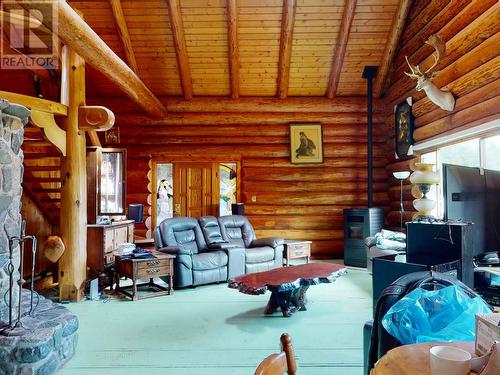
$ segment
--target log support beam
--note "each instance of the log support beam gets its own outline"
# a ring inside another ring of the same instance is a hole
[[[177,60],[178,69],[184,96],[184,98],[188,100],[192,98],[193,94],[192,89],[192,82],[189,61],[185,39],[184,30],[180,5],[180,0],[167,0],[169,16]]]
[[[293,33],[297,3],[296,0],[285,0],[283,7],[283,11],[281,27],[278,73],[277,88],[278,97],[282,99],[286,98],[288,95],[289,78],[291,57],[293,38]]]
[[[344,8],[340,30],[335,50],[335,55],[333,61],[328,85],[327,92],[327,97],[331,98],[335,97],[340,77],[342,67],[345,55],[351,27],[354,16],[357,0],[346,0]]]
[[[229,58],[230,80],[231,99],[239,99],[239,62],[238,29],[237,5],[236,0],[227,0],[227,14],[228,36],[228,50]]]
[[[62,102],[68,106],[68,115],[64,121],[66,132],[67,154],[61,161],[61,215],[60,232],[66,249],[59,261],[59,284],[60,300],[80,301],[83,296],[86,277],[87,245],[87,193],[85,132],[79,128],[79,107],[85,104],[85,77],[84,60],[68,47],[64,45],[62,56],[63,63],[61,97]]]

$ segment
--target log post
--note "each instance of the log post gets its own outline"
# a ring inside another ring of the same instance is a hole
[[[59,284],[60,300],[78,301],[82,299],[86,277],[87,237],[87,193],[85,131],[79,129],[78,123],[79,115],[79,107],[85,104],[85,73],[84,60],[68,47],[64,46],[62,52],[62,66],[61,99],[62,103],[68,106],[68,114],[64,121],[66,132],[66,156],[61,159],[61,209],[60,232],[66,249],[59,261]]]

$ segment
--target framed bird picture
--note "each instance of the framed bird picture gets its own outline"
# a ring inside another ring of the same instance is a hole
[[[413,138],[414,124],[414,117],[412,113],[412,102],[410,97],[397,105],[394,110],[395,114],[395,150],[396,158],[403,158],[413,154],[413,146],[414,142]]]
[[[323,163],[323,152],[322,129],[321,124],[290,124],[290,147],[291,163],[296,164]]]

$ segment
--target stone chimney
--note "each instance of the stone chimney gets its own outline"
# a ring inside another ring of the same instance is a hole
[[[23,153],[21,149],[24,133],[24,126],[27,122],[30,111],[23,106],[12,104],[0,98],[0,320],[8,320],[8,309],[4,296],[9,287],[9,274],[7,268],[9,264],[9,238],[20,235],[22,221],[20,211],[22,189],[21,185],[23,174]],[[17,272],[19,259],[19,247],[16,243],[15,248],[16,273],[15,280],[20,276]],[[17,292],[13,294],[17,297]]]

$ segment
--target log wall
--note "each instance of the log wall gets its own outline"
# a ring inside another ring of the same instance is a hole
[[[153,161],[236,161],[240,163],[241,201],[246,204],[245,211],[257,232],[257,236],[278,236],[290,239],[313,240],[313,257],[342,257],[343,241],[342,213],[343,208],[363,206],[367,205],[366,116],[366,104],[357,99],[342,99],[345,105],[337,112],[322,113],[302,111],[281,113],[274,108],[272,113],[257,112],[251,113],[217,113],[194,114],[199,124],[185,113],[170,113],[166,119],[152,122],[135,114],[117,114],[117,125],[120,131],[120,146],[128,149],[127,203],[142,203],[146,205],[146,221],[150,222],[151,208],[152,173],[150,169]],[[324,163],[320,164],[298,165],[290,163],[289,134],[289,122],[309,122],[322,119],[323,131]],[[374,155],[375,205],[384,206],[388,204],[385,168],[386,162],[383,116],[378,112],[375,117]],[[137,235],[147,235],[145,226],[137,226]],[[377,100],[377,110],[382,111],[381,104]]]
[[[394,141],[394,118],[392,110],[394,106],[409,96],[413,98],[413,112],[416,118],[414,138],[417,143],[468,128],[500,117],[500,21],[500,3],[496,0],[459,0],[455,1],[444,1],[418,2],[420,6],[413,8],[400,41],[399,50],[394,60],[385,98],[388,110],[386,123],[390,136],[387,142],[387,153],[391,158],[386,168],[389,198],[391,202],[386,221],[391,226],[399,227],[399,182],[391,176],[393,171],[413,169],[414,160],[397,160],[393,158],[395,146]],[[414,88],[416,83],[404,74],[408,69],[403,56],[407,55],[412,63],[421,67],[422,71],[431,65],[433,49],[424,43],[430,35],[437,33],[446,44],[447,53],[436,68],[440,73],[433,81],[438,87],[450,89],[456,99],[455,111],[449,112],[440,109],[426,98],[424,92],[417,92]],[[408,179],[404,191],[406,219],[411,219],[413,207]]]

